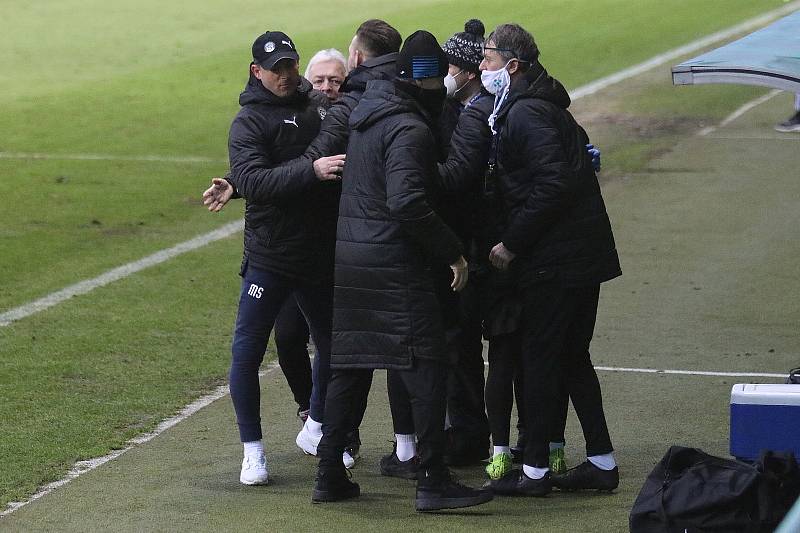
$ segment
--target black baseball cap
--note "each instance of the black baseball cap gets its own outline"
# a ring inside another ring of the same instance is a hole
[[[252,48],[253,62],[266,69],[272,69],[277,62],[283,59],[292,59],[299,62],[299,57],[294,44],[290,38],[284,33],[279,31],[268,31],[258,37],[253,44]]]

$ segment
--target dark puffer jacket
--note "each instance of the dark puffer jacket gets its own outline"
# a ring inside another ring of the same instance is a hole
[[[241,108],[231,125],[229,137],[230,179],[239,194],[247,200],[245,217],[244,248],[245,261],[258,268],[311,283],[331,283],[338,194],[338,186],[318,181],[314,176],[298,175],[276,170],[277,165],[299,156],[316,136],[329,102],[323,94],[313,91],[309,82],[303,78],[296,94],[281,99],[264,88],[259,80],[251,75],[246,87],[240,96]]]
[[[519,84],[515,84],[497,119],[496,128],[500,126],[497,151],[499,170],[496,181],[506,217],[501,242],[518,257],[513,262],[520,275],[520,282],[525,285],[551,280],[567,287],[596,285],[622,274],[610,224],[596,175],[585,147],[589,138],[567,110],[571,101],[564,87],[547,73],[541,65],[535,63]]]
[[[367,60],[349,74],[340,88],[340,98],[326,112],[319,133],[300,156],[272,170],[275,178],[283,181],[296,180],[302,183],[316,181],[313,167],[313,162],[319,158],[345,153],[350,132],[348,121],[351,113],[358,103],[369,81],[374,80],[392,80],[395,76],[395,64],[397,53],[392,53]],[[330,181],[330,187],[339,191],[339,185]]]
[[[416,358],[441,358],[445,357],[444,336],[431,267],[453,264],[463,252],[458,239],[430,207],[428,191],[435,177],[437,149],[429,118],[415,100],[394,83],[386,81],[372,81],[350,117],[351,131],[339,210],[336,252],[332,367],[381,368],[405,369],[412,366]]]

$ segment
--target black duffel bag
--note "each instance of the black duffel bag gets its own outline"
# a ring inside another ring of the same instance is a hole
[[[780,453],[766,452],[755,465],[712,456],[698,449],[673,446],[648,476],[631,510],[629,526],[632,533],[695,533],[716,532],[737,533],[768,532],[774,529],[800,494],[800,471],[792,453]]]

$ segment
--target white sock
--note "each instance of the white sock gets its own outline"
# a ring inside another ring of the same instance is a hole
[[[417,455],[416,444],[416,434],[410,434],[406,435],[400,434],[396,434],[396,453],[399,460],[405,462]]]
[[[493,455],[496,456],[502,454],[502,453],[511,454],[510,446],[494,446],[493,449]]]
[[[593,465],[602,470],[608,471],[613,470],[616,466],[616,464],[613,453],[611,453],[593,456],[588,457],[588,459]]]
[[[550,452],[551,452],[557,449],[564,449],[566,443],[562,442],[550,442],[549,444],[549,448]]]
[[[523,471],[525,475],[529,478],[534,479],[540,479],[544,477],[546,473],[551,470],[548,468],[540,468],[527,465],[523,465]]]
[[[260,439],[256,441],[245,442],[243,443],[244,451],[244,456],[250,456],[259,457],[264,454],[264,450],[263,443]]]
[[[305,426],[309,432],[313,435],[318,436],[322,435],[322,423],[314,420],[309,416],[306,421]]]

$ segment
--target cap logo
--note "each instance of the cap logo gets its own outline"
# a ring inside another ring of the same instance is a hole
[[[283,41],[282,39],[281,43],[286,45],[293,49],[294,47],[291,41]]]
[[[268,41],[264,46],[264,50],[266,53],[270,53],[274,51],[276,46],[274,42],[270,41]]]

